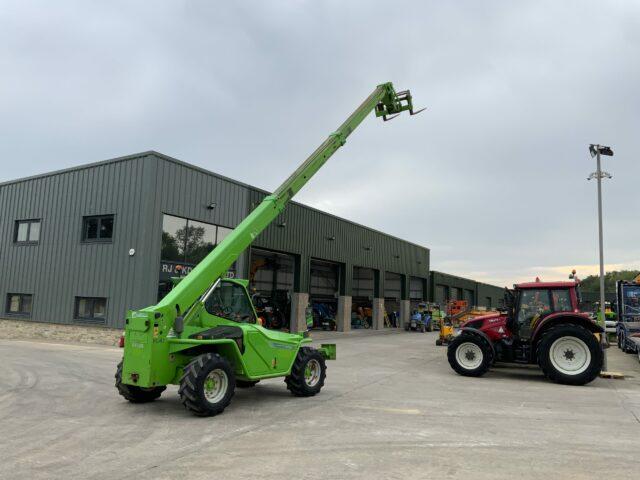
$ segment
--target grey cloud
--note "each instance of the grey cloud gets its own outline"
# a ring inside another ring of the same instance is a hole
[[[440,246],[432,251],[432,267],[462,275],[477,274],[502,284],[531,274],[531,267],[596,263],[595,186],[585,178],[596,167],[585,149],[590,142],[612,143],[617,156],[605,162],[615,177],[605,185],[606,241],[608,263],[631,263],[640,260],[637,218],[640,200],[637,191],[640,64],[640,7],[634,2],[473,2],[381,2],[55,2],[4,1],[0,14],[0,132],[0,181],[152,148],[263,188],[272,189],[379,83],[390,80],[399,88],[411,88],[418,104],[430,109],[416,118],[400,118],[386,125],[370,118],[300,195],[299,200],[427,246]]]

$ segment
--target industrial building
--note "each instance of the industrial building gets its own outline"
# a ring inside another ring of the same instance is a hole
[[[212,249],[260,202],[267,192],[155,152],[145,152],[0,184],[0,268],[5,272],[0,278],[0,294],[5,301],[3,316],[43,322],[91,324],[121,329],[127,309],[139,309],[153,304],[171,288],[173,278],[185,275]],[[250,249],[235,263],[227,275],[250,279],[250,291],[270,305],[266,310],[285,327],[298,331],[305,328],[305,308],[309,304],[334,315],[337,331],[350,330],[353,315],[369,315],[372,328],[396,325],[408,316],[411,306],[432,298],[439,302],[462,297],[480,305],[497,306],[497,288],[440,273],[429,271],[429,249],[294,202],[254,242]],[[384,312],[398,312],[395,319]]]
[[[445,273],[431,270],[430,274],[428,299],[443,306],[448,300],[462,300],[467,301],[467,304],[473,306],[475,305],[490,308],[498,308],[503,306],[504,296],[504,288]]]

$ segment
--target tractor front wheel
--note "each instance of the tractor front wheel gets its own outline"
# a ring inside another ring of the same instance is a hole
[[[122,383],[123,362],[122,361],[118,364],[115,376],[116,381],[115,385],[120,395],[130,402],[133,403],[146,403],[158,399],[166,388],[165,386],[145,388]]]
[[[447,355],[450,366],[459,374],[465,376],[479,377],[485,374],[489,369],[493,361],[493,353],[491,347],[486,340],[477,335],[467,333],[463,333],[455,337],[448,347]]]
[[[588,330],[580,325],[570,324],[562,324],[550,328],[544,332],[537,346],[536,351],[538,362],[544,373],[551,380],[561,384],[578,385],[584,385],[595,379],[601,371],[603,360],[603,352],[597,338]]]
[[[312,396],[319,393],[324,384],[326,376],[326,366],[325,361],[321,354],[315,349],[307,347],[301,347],[292,367],[290,375],[284,378],[288,388],[294,396]]]
[[[222,413],[229,404],[235,391],[236,381],[232,367],[226,359],[215,353],[207,353],[194,358],[184,369],[184,373],[180,381],[179,394],[185,407],[197,416],[212,416]]]

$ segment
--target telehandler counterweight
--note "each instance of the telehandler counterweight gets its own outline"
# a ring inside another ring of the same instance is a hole
[[[340,147],[371,111],[386,121],[405,111],[415,115],[410,91],[396,92],[390,82],[378,86],[338,129],[327,138],[273,194],[267,196],[238,226],[156,305],[127,313],[124,340],[124,357],[116,371],[116,387],[122,396],[134,403],[149,402],[159,397],[168,384],[178,384],[182,403],[196,415],[209,416],[221,413],[230,402],[236,387],[251,387],[264,378],[284,377],[288,389],[296,396],[313,396],[321,390],[326,376],[325,359],[335,359],[335,345],[322,345],[316,349],[309,347],[311,340],[299,334],[269,330],[257,324],[255,310],[247,291],[248,281],[224,278],[229,268],[255,239],[283,210],[293,197]]]

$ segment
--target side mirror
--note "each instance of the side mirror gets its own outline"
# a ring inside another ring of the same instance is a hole
[[[184,326],[184,318],[183,316],[179,316],[175,319],[173,328],[175,333],[179,335],[183,332]]]

